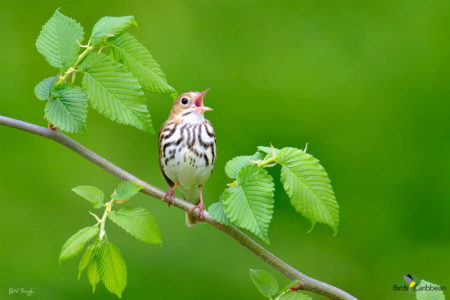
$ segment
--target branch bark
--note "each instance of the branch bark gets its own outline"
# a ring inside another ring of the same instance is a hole
[[[302,273],[280,259],[260,245],[255,241],[234,226],[225,226],[217,222],[205,211],[204,218],[205,222],[228,235],[272,267],[287,277],[293,280],[301,280],[301,285],[300,289],[307,290],[327,297],[331,299],[340,299],[353,300],[357,298],[336,287],[308,276]],[[53,130],[4,116],[0,116],[0,124],[21,130],[50,139],[70,149],[98,166],[106,171],[122,180],[133,181],[143,186],[141,192],[157,199],[162,199],[165,193],[164,191],[136,177],[130,173],[120,168],[57,130]],[[194,205],[176,197],[174,206],[188,212]],[[197,217],[197,209],[192,213]]]

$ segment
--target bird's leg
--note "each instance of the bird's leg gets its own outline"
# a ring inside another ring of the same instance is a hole
[[[198,212],[197,221],[203,218],[204,212],[204,205],[202,197],[202,186],[199,186],[200,199],[200,203],[194,206],[194,207],[189,210],[189,213],[192,213],[193,210],[197,208],[198,208],[199,211]]]
[[[166,198],[168,201],[168,205],[170,208],[171,204],[173,204],[175,203],[174,198],[175,197],[174,192],[176,188],[181,184],[177,183],[175,185],[171,187],[167,193],[166,193],[162,199],[163,202]]]

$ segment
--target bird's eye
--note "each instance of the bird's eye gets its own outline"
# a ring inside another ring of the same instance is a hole
[[[182,104],[185,105],[188,103],[188,99],[186,98],[182,98],[181,101]]]

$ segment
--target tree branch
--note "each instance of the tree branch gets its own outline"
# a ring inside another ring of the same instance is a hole
[[[272,267],[287,277],[293,280],[301,280],[301,285],[299,289],[307,290],[327,297],[331,299],[357,299],[348,293],[338,288],[310,277],[300,272],[280,259],[264,248],[255,241],[234,226],[226,226],[221,224],[216,221],[205,211],[204,217],[203,221],[225,233],[250,251]],[[110,162],[57,130],[53,130],[7,117],[0,116],[0,124],[32,133],[55,141],[70,149],[115,176],[122,180],[133,181],[143,186],[141,192],[158,199],[162,199],[165,193],[161,190],[138,178]],[[177,197],[175,199],[175,206],[187,212],[194,206],[192,204]],[[196,209],[193,213],[196,217],[198,213]]]

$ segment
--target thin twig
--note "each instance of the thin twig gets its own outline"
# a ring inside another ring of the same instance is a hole
[[[261,246],[255,241],[234,226],[226,226],[217,222],[205,211],[203,221],[220,230],[227,234],[232,238],[275,269],[289,278],[293,280],[300,280],[302,284],[302,289],[326,296],[331,299],[357,299],[348,293],[338,288],[310,277],[302,273],[286,263]],[[165,193],[160,189],[149,184],[115,165],[57,130],[52,131],[46,128],[7,117],[0,116],[0,124],[18,129],[50,139],[55,141],[70,149],[115,176],[122,180],[133,181],[143,186],[141,192],[158,199],[162,199]],[[188,212],[194,205],[175,196],[174,206]],[[194,210],[192,214],[197,217],[198,211]]]

